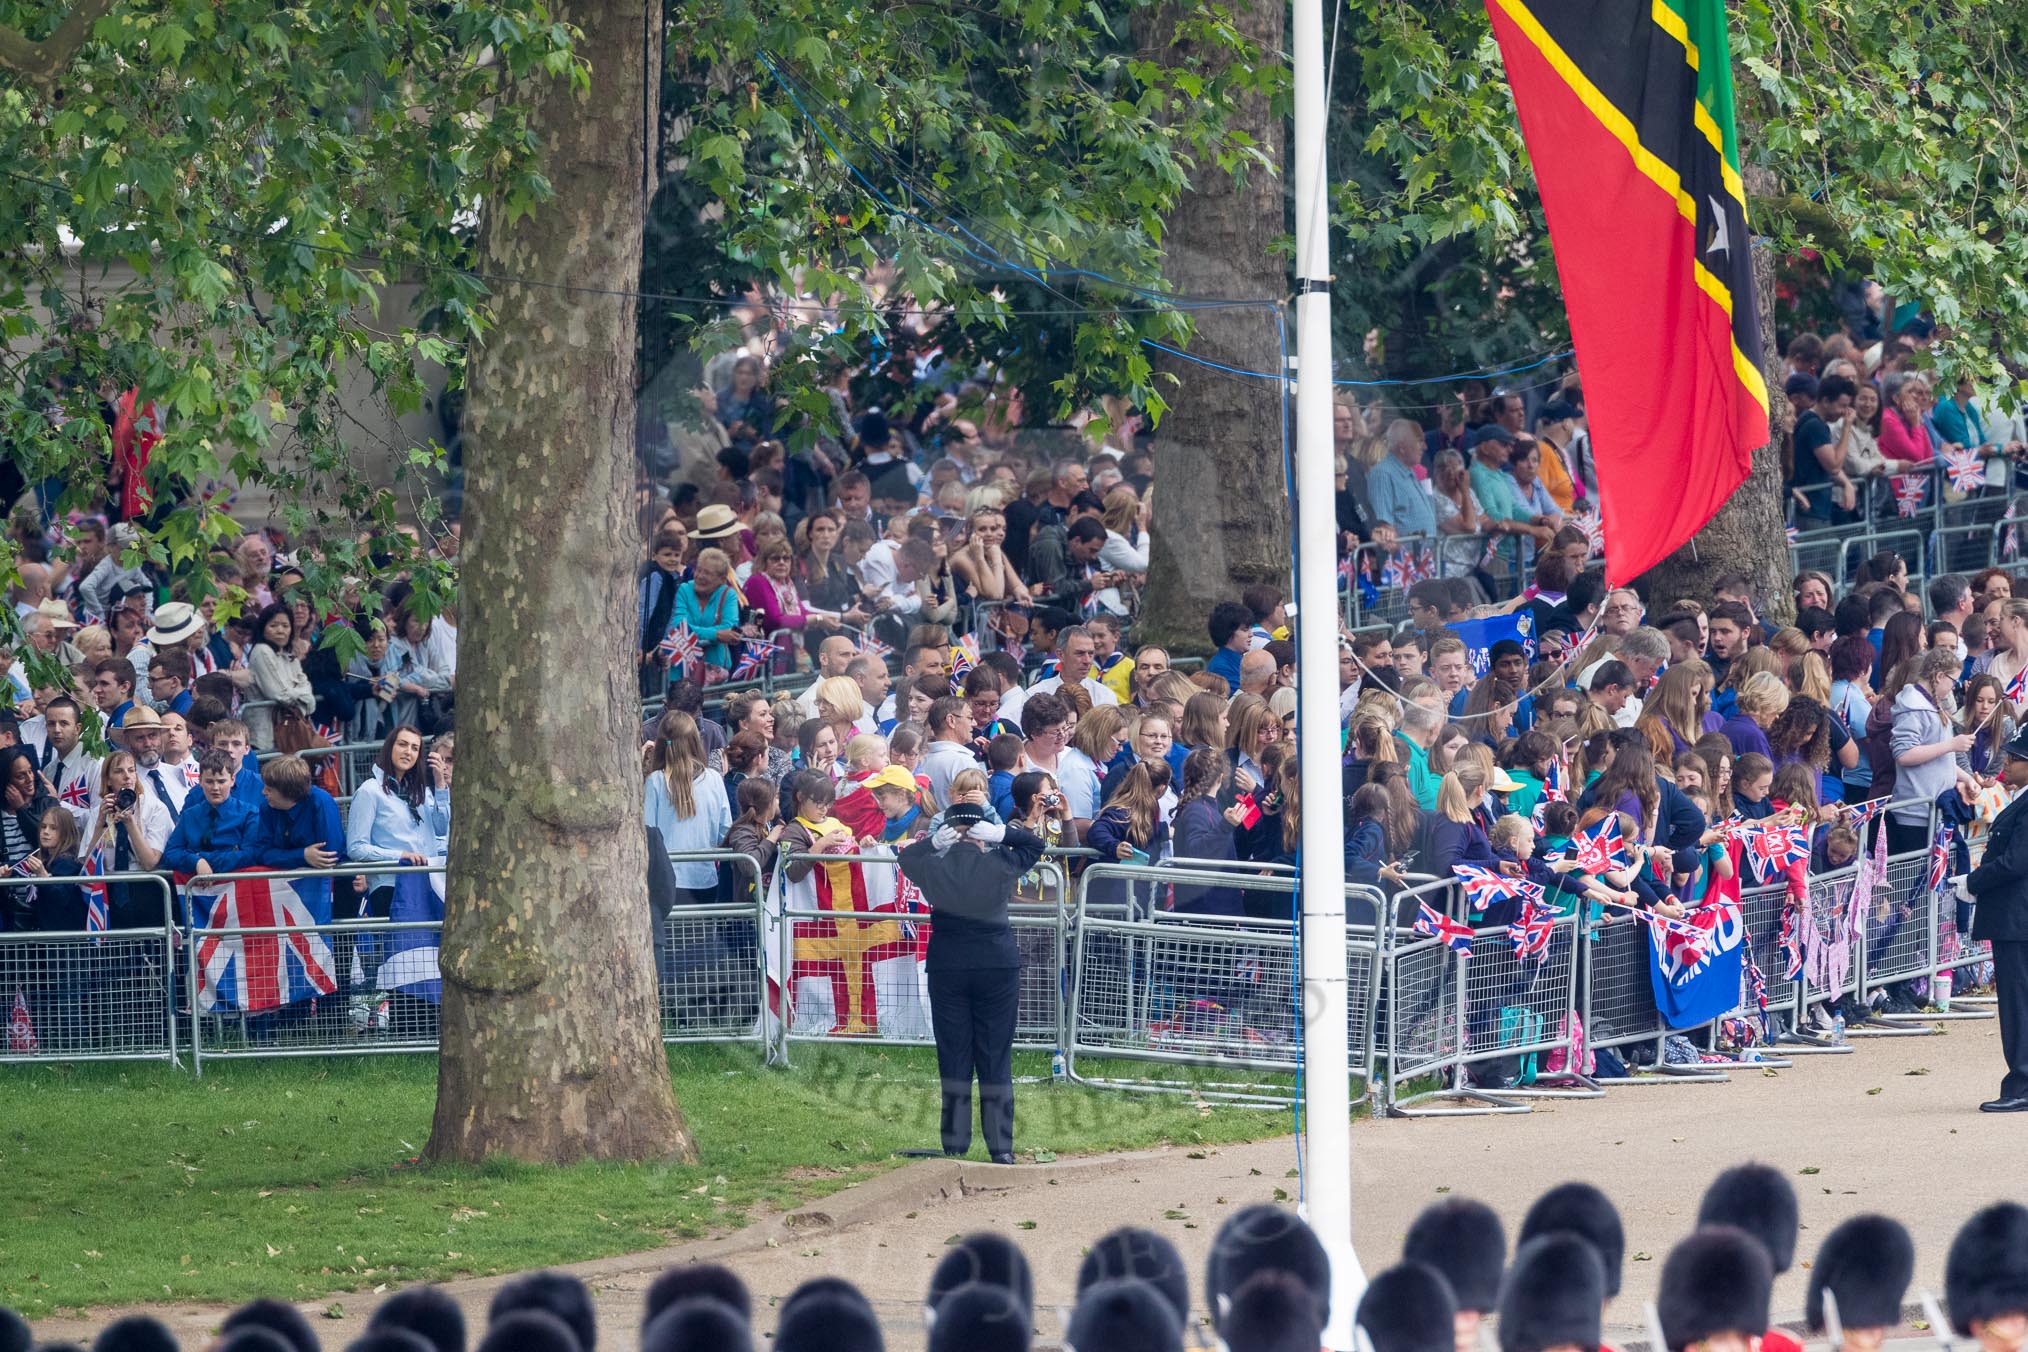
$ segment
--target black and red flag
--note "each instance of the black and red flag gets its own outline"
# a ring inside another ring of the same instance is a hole
[[[1610,582],[1626,583],[1687,541],[1746,478],[1754,450],[1768,441],[1768,406],[1732,103],[1732,86],[1722,0],[1487,0],[1543,201],[1579,363],[1598,475]]]

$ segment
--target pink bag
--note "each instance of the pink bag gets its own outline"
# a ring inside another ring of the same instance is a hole
[[[1544,1074],[1579,1074],[1588,1076],[1595,1073],[1596,1059],[1586,1042],[1581,1017],[1573,1010],[1559,1023],[1559,1044],[1547,1052],[1544,1064]]]

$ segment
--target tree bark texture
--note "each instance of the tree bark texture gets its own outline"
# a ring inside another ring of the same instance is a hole
[[[1176,380],[1165,396],[1171,404],[1152,440],[1162,485],[1154,495],[1148,577],[1136,639],[1184,653],[1208,653],[1212,648],[1205,625],[1212,606],[1259,582],[1288,588],[1291,573],[1281,385],[1273,380],[1231,374],[1154,351],[1155,370]],[[1283,359],[1273,303],[1288,291],[1286,261],[1271,246],[1287,229],[1281,180],[1256,165],[1239,181],[1205,156],[1167,221],[1165,276],[1178,296],[1234,298],[1271,304],[1193,310],[1196,332],[1187,349],[1194,358],[1250,372],[1280,373]],[[1171,66],[1226,59],[1203,44],[1176,39],[1181,1],[1136,14],[1134,36],[1140,51]],[[1285,6],[1251,0],[1233,9],[1234,24],[1272,60],[1284,47]],[[1251,135],[1271,164],[1280,165],[1283,125],[1264,97],[1250,97],[1236,114],[1233,127]]]
[[[561,283],[577,289],[495,283],[495,324],[470,358],[456,796],[442,951],[443,996],[438,1096],[428,1155],[443,1160],[694,1159],[695,1145],[673,1094],[660,1025],[650,931],[638,735],[633,570],[639,547],[633,502],[635,300],[645,215],[643,90],[659,88],[659,7],[578,1],[561,6],[559,19],[581,26],[590,89],[545,82],[534,99],[554,199],[515,222],[495,213],[482,224],[480,269],[491,275]]]
[[[1754,238],[1752,252],[1756,301],[1762,338],[1762,369],[1769,395],[1770,440],[1754,453],[1749,476],[1691,541],[1637,579],[1636,586],[1651,615],[1663,612],[1678,598],[1695,598],[1708,603],[1720,578],[1741,574],[1750,579],[1762,618],[1784,624],[1793,617],[1791,557],[1787,548],[1780,449],[1792,426],[1792,413],[1783,394],[1782,356],[1777,346],[1772,307],[1776,284],[1774,254],[1761,237]],[[1749,165],[1742,177],[1750,200],[1767,198],[1775,187],[1771,173]]]

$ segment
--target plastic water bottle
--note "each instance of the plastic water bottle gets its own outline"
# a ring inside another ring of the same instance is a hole
[[[1052,1079],[1056,1081],[1064,1081],[1067,1077],[1065,1057],[1060,1048],[1052,1053],[1051,1068]]]
[[[1847,1041],[1846,1032],[1846,1019],[1841,1010],[1834,1013],[1832,1024],[1832,1040],[1835,1045],[1845,1045]]]

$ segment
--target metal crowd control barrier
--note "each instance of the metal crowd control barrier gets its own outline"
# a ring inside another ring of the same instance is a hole
[[[5,1042],[0,1042],[0,1063],[71,1061],[162,1061],[181,1066],[175,1006],[175,949],[177,940],[173,900],[167,880],[156,874],[128,872],[105,875],[93,886],[144,887],[160,893],[162,905],[160,924],[103,931],[24,930],[0,933],[0,1008],[7,1010]],[[77,877],[44,878],[0,875],[0,906],[34,915],[34,901],[18,904],[12,894],[52,884],[84,886]]]
[[[730,849],[669,852],[671,865],[712,864],[717,872],[721,896],[727,891],[726,870],[731,869],[731,902],[673,905],[652,933],[664,1044],[764,1042],[766,1031],[767,972],[760,939],[762,894],[759,865],[752,856]]]
[[[902,882],[894,853],[782,854],[763,911],[764,942],[771,944],[775,965],[768,979],[778,988],[769,1058],[786,1065],[790,1042],[846,1041],[879,1045],[927,1045],[933,1041],[926,959],[933,923],[929,912],[904,909]],[[1060,905],[1010,904],[1009,921],[1023,960],[1016,1016],[1015,1045],[1019,1049],[1056,1052],[1062,1048],[1062,974],[1067,970]],[[847,878],[855,905],[843,909],[790,904],[788,869],[800,863],[818,867],[843,863],[858,876]],[[1062,863],[1045,857],[1030,874],[1039,893],[1065,895],[1068,883]]]
[[[1387,1114],[1406,1118],[1527,1112],[1527,1097],[1597,1097],[1602,1091],[1571,1069],[1545,1073],[1540,1060],[1573,1042],[1569,1015],[1576,1006],[1578,917],[1574,914],[1556,918],[1541,958],[1518,955],[1505,924],[1473,928],[1469,954],[1452,949],[1446,941],[1399,926],[1388,944],[1386,1002],[1391,1054],[1384,1089]],[[1398,916],[1413,902],[1456,914],[1454,884],[1440,880],[1403,892],[1397,900]],[[1475,1087],[1467,1068],[1497,1060],[1514,1062],[1514,1085]],[[1535,1084],[1545,1074],[1562,1088]],[[1418,1089],[1417,1082],[1435,1078],[1435,1086]]]

